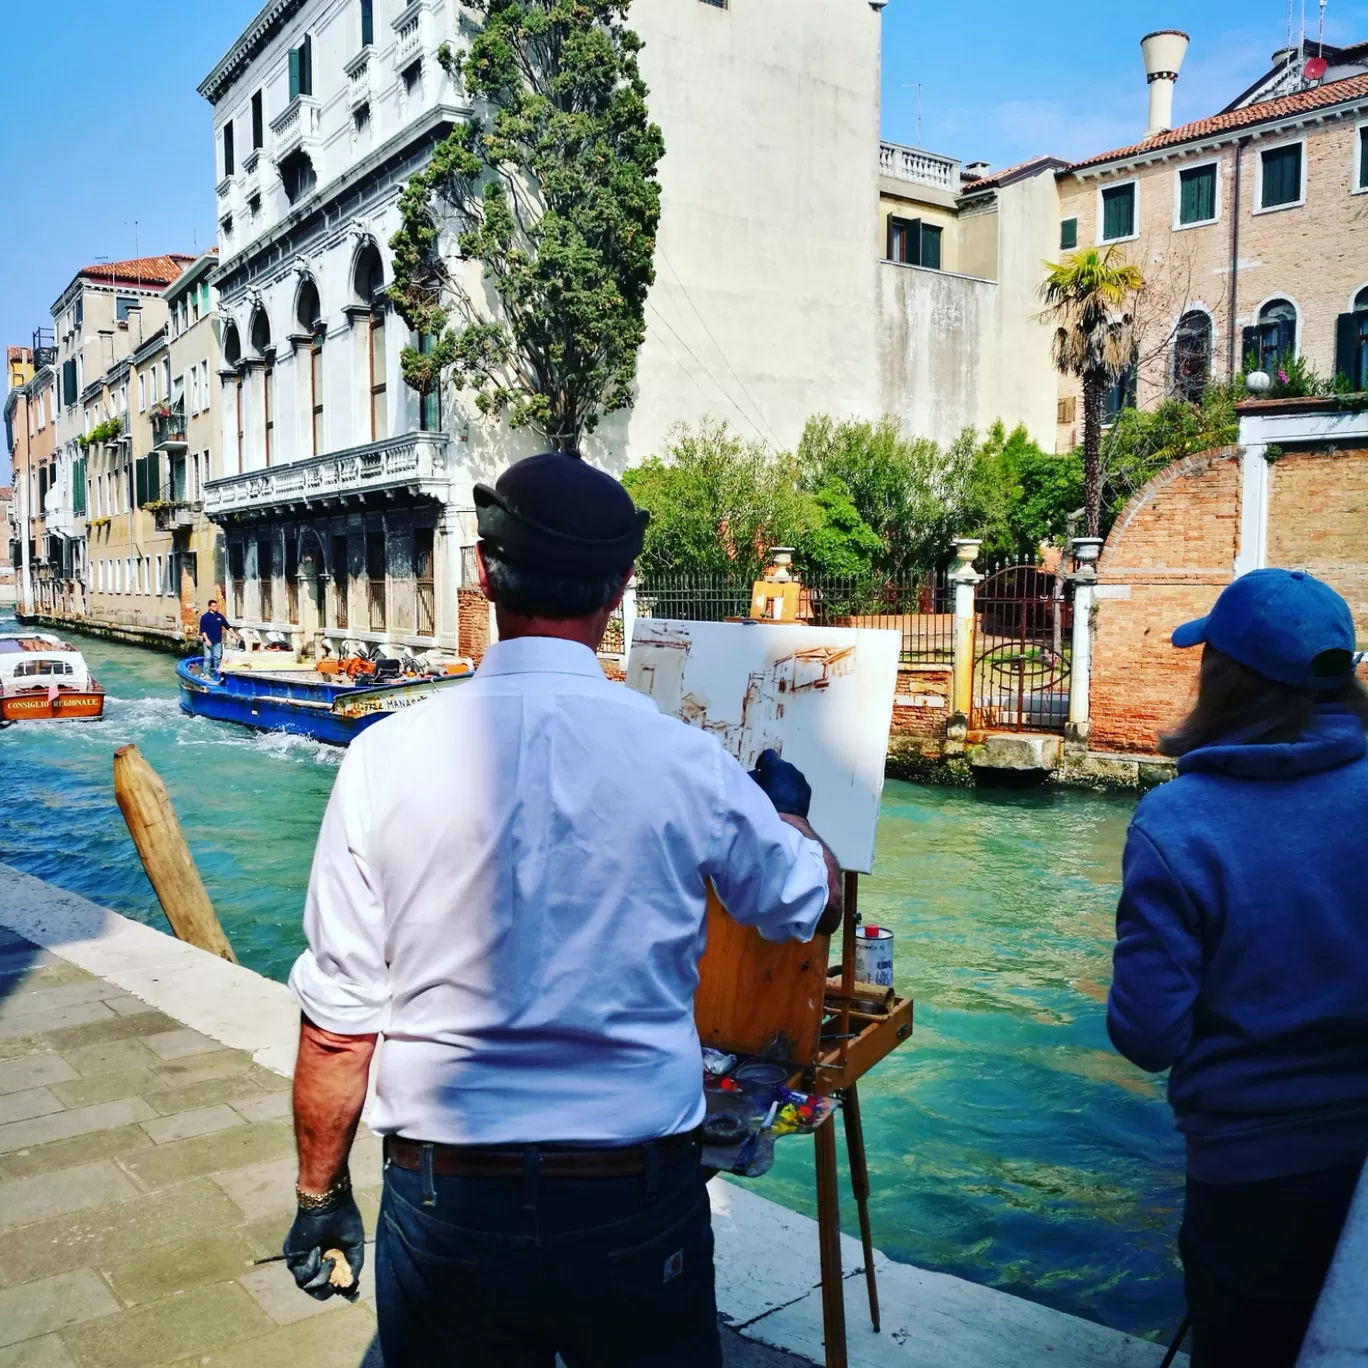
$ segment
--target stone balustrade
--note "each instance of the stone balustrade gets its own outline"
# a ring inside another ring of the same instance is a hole
[[[960,189],[960,160],[919,149],[885,142],[880,144],[880,175],[897,180],[933,187],[957,195]]]

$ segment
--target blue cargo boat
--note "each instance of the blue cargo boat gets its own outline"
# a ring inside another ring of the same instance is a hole
[[[470,677],[470,673],[410,677],[384,682],[354,682],[346,677],[325,677],[310,669],[255,669],[229,670],[217,676],[205,670],[202,656],[182,659],[177,666],[181,710],[187,713],[267,731],[282,731],[344,746],[363,730],[392,713],[428,699]]]

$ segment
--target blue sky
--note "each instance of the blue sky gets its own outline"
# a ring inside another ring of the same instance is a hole
[[[119,0],[59,0],[25,5],[10,2],[0,49],[0,106],[6,131],[0,158],[0,341],[24,344],[77,269],[100,258],[203,249],[215,238],[210,109],[194,88],[257,10],[260,0]],[[1285,34],[1288,0],[1053,0],[1047,8],[1014,0],[963,0],[952,6],[926,0],[890,0],[884,15],[883,127],[886,138],[916,141],[916,83],[922,85],[923,146],[1001,166],[1038,153],[1081,156],[1133,141],[1144,130],[1147,99],[1137,40],[1151,28],[1182,27],[1194,40],[1177,88],[1176,116],[1181,121],[1218,110],[1262,71]],[[1368,0],[1328,0],[1326,37],[1333,42],[1368,38]],[[1307,0],[1308,26],[1315,33],[1316,0]]]

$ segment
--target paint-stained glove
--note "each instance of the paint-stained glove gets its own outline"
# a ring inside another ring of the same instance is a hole
[[[365,1237],[362,1217],[349,1187],[323,1209],[307,1209],[301,1206],[283,1245],[285,1261],[300,1288],[320,1302],[337,1293],[354,1302],[359,1295],[359,1278],[364,1263]],[[337,1270],[335,1258],[325,1256],[325,1252],[341,1250],[351,1271],[352,1283],[341,1286],[330,1280]]]
[[[750,776],[771,800],[777,811],[807,818],[811,801],[811,787],[802,772],[794,765],[781,759],[777,751],[771,748],[765,750],[758,758],[755,769],[750,772]]]

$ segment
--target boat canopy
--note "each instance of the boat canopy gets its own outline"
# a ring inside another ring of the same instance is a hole
[[[73,649],[48,646],[42,649],[6,650],[6,642],[0,642],[0,689],[8,693],[54,686],[65,688],[88,689],[91,683],[90,673],[82,655]]]

